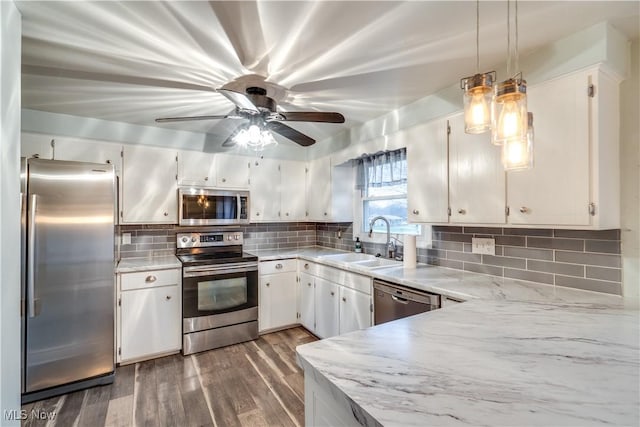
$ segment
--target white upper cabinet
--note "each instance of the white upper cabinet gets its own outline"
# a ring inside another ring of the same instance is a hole
[[[178,151],[178,184],[185,186],[197,186],[212,187],[216,185],[215,162],[215,155],[211,153],[207,153],[195,151]]]
[[[308,163],[306,181],[307,206],[306,219],[312,221],[353,221],[353,202],[354,180],[353,170],[351,166],[332,166],[331,159],[328,155],[327,157],[316,159]]]
[[[508,186],[509,224],[572,226],[603,228],[619,228],[619,144],[618,129],[619,107],[618,82],[597,69],[592,69],[565,76],[530,87],[528,93],[528,110],[534,114],[534,169],[508,172]],[[589,84],[594,84],[593,97],[589,95]]]
[[[250,192],[251,196],[250,205],[250,222],[278,221],[280,212],[280,178],[279,161],[272,159],[251,160],[250,167]]]
[[[306,186],[305,182],[306,174],[306,165],[304,162],[292,161],[280,161],[280,220],[285,221],[304,221],[306,210]]]
[[[29,133],[22,133],[21,136],[21,148],[20,146],[21,157],[31,158],[36,157],[43,159],[52,159],[53,153],[52,143],[51,142],[53,138],[46,135]]]
[[[490,141],[490,132],[477,135],[464,133],[464,117],[462,113],[449,118],[450,133],[449,138],[449,204],[451,211],[450,223],[470,223],[503,224],[506,218],[505,213],[505,172],[501,162],[501,147],[492,145]]]
[[[331,214],[331,164],[329,156],[314,160],[308,163],[306,181],[307,207],[307,219],[314,221],[328,221]]]
[[[151,147],[125,145],[123,150],[123,170],[120,196],[121,224],[130,224],[159,223],[176,224],[178,219],[177,188],[177,152],[173,150]]]
[[[57,160],[78,161],[105,164],[113,164],[116,175],[120,175],[121,171],[122,159],[121,155],[123,147],[121,145],[113,143],[105,143],[83,140],[64,138],[56,138],[54,142],[53,159]]]
[[[249,187],[249,165],[252,159],[248,157],[223,154],[219,154],[215,156],[216,187],[233,188],[240,188],[245,189]]]
[[[416,126],[403,131],[401,137],[406,139],[408,176],[407,193],[408,218],[410,222],[448,223],[448,174],[447,151],[447,121],[440,119]]]

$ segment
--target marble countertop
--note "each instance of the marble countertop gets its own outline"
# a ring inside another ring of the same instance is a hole
[[[174,256],[160,256],[156,257],[132,258],[124,258],[120,260],[116,268],[116,273],[127,273],[132,272],[156,270],[176,268],[181,268],[182,266],[181,262]]]
[[[421,426],[428,425],[508,426],[591,425],[639,425],[640,333],[638,312],[596,303],[530,302],[476,300],[297,347],[298,359],[305,371],[330,392],[339,404],[366,426],[393,425]]]
[[[298,359],[305,372],[326,388],[347,413],[353,413],[361,425],[473,425],[509,426],[588,425],[637,425],[640,421],[640,319],[638,311],[626,310],[620,297],[491,276],[420,264],[414,269],[399,267],[365,269],[325,257],[342,251],[314,247],[310,248],[258,252],[261,261],[297,257],[466,301],[449,307],[297,347]]]

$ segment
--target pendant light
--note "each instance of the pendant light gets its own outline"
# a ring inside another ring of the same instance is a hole
[[[487,131],[491,129],[491,116],[492,90],[493,84],[496,78],[496,73],[493,71],[481,74],[479,71],[479,0],[476,0],[476,74],[472,76],[461,79],[460,86],[464,91],[463,101],[464,105],[465,132],[471,134],[479,134]]]
[[[516,170],[529,169],[533,167],[533,142],[534,136],[533,117],[533,113],[529,112],[527,114],[527,127],[526,138],[522,139],[513,139],[505,141],[502,147],[502,162],[505,170],[509,171]]]
[[[524,143],[526,136],[528,120],[527,111],[526,81],[522,79],[522,75],[519,71],[515,76],[498,84],[495,88],[495,93],[492,105],[492,143],[499,145],[512,141],[518,140]],[[508,35],[507,39],[508,49],[507,74],[511,75],[511,64],[512,56],[510,18],[510,0],[507,0],[507,27]],[[518,34],[518,2],[515,0],[515,68],[519,69]]]

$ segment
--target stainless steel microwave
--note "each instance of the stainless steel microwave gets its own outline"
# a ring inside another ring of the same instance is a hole
[[[219,225],[242,224],[249,223],[249,191],[220,190],[205,188],[183,187],[179,189],[179,225]]]

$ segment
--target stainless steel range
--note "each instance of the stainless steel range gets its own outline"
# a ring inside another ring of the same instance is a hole
[[[212,233],[177,233],[177,255],[183,266],[183,354],[187,355],[258,338],[258,257],[243,252],[243,234],[239,232],[214,232]]]

